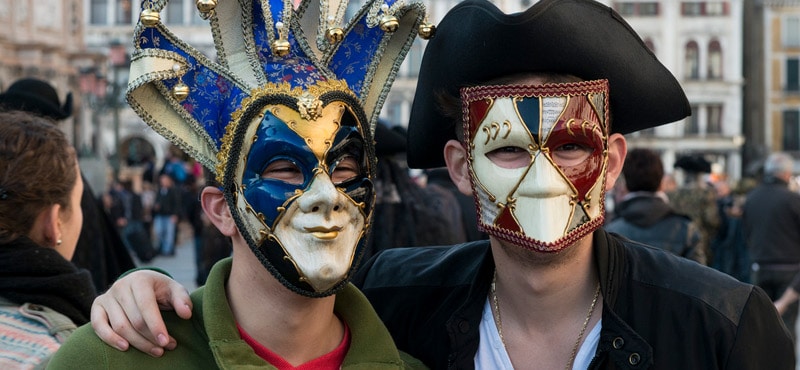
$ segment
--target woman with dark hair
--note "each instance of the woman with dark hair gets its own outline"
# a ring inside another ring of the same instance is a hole
[[[78,268],[69,261],[74,254],[81,228],[83,217],[80,205],[83,185],[75,152],[61,131],[48,119],[21,112],[0,113],[0,272],[0,368],[28,369],[42,367],[65,339],[80,325],[87,323],[91,304],[96,294],[89,272]]]

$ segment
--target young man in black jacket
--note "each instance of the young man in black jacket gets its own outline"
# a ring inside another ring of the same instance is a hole
[[[426,46],[410,120],[408,162],[413,168],[447,167],[460,192],[474,195],[480,228],[491,236],[489,240],[445,247],[387,249],[370,260],[354,279],[378,312],[399,347],[436,369],[502,368],[583,369],[789,369],[795,367],[793,345],[772,304],[762,290],[663,251],[618,239],[602,230],[605,191],[613,186],[625,160],[626,144],[623,134],[683,119],[690,114],[689,104],[679,84],[617,13],[597,2],[581,0],[542,0],[523,13],[507,15],[485,0],[467,0],[454,7],[441,21],[435,38]],[[145,310],[148,326],[139,337],[165,333],[151,306]],[[119,339],[101,319],[94,323],[109,341]],[[186,300],[175,286],[172,295],[159,297],[176,305]]]

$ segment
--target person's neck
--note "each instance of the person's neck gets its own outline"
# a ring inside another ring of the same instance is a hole
[[[516,367],[528,363],[533,367],[536,361],[530,362],[530,346],[521,346],[520,343],[535,343],[542,347],[542,353],[534,354],[542,359],[537,366],[542,365],[551,368],[562,368],[571,355],[571,350],[580,332],[598,287],[598,275],[593,258],[591,235],[557,254],[548,254],[533,252],[521,247],[508,244],[502,245],[496,240],[492,240],[492,250],[496,266],[496,295],[502,315],[502,325],[509,355]],[[588,323],[588,330],[595,325],[602,315],[602,297],[598,297],[595,310]]]
[[[286,288],[266,270],[249,250],[241,250],[241,253],[234,253],[233,266],[226,288],[229,302],[235,319],[242,329],[254,339],[295,366],[302,364],[328,353],[333,350],[340,344],[344,334],[344,325],[333,311],[335,296],[320,298],[309,298],[293,292]]]

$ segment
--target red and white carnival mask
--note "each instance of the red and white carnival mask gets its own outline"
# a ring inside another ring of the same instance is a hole
[[[469,170],[478,213],[479,228],[491,235],[539,252],[559,252],[601,226],[604,218],[605,177],[608,155],[608,80],[536,85],[505,85],[461,88]]]

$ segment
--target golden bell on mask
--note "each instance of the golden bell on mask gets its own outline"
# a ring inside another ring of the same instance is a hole
[[[160,15],[157,11],[150,9],[144,9],[140,14],[140,20],[143,25],[149,27],[157,25],[160,21]]]
[[[434,37],[436,32],[436,27],[434,24],[428,23],[427,22],[422,24],[418,27],[418,33],[421,38],[426,40],[430,39]]]
[[[394,15],[384,14],[380,21],[380,28],[385,32],[394,32],[398,29],[399,25],[399,21]]]
[[[279,57],[282,57],[288,55],[290,50],[290,43],[286,40],[282,39],[278,39],[273,42],[271,46],[273,54]]]
[[[344,36],[344,33],[341,27],[332,27],[332,28],[328,28],[326,31],[326,37],[328,41],[332,44],[334,44],[342,41]]]
[[[188,96],[190,92],[190,88],[185,84],[182,82],[178,82],[172,89],[172,91],[173,97],[179,101],[181,101],[185,100]]]
[[[218,3],[218,1],[216,0],[196,0],[196,6],[198,10],[202,13],[207,13],[213,10],[214,10]]]

